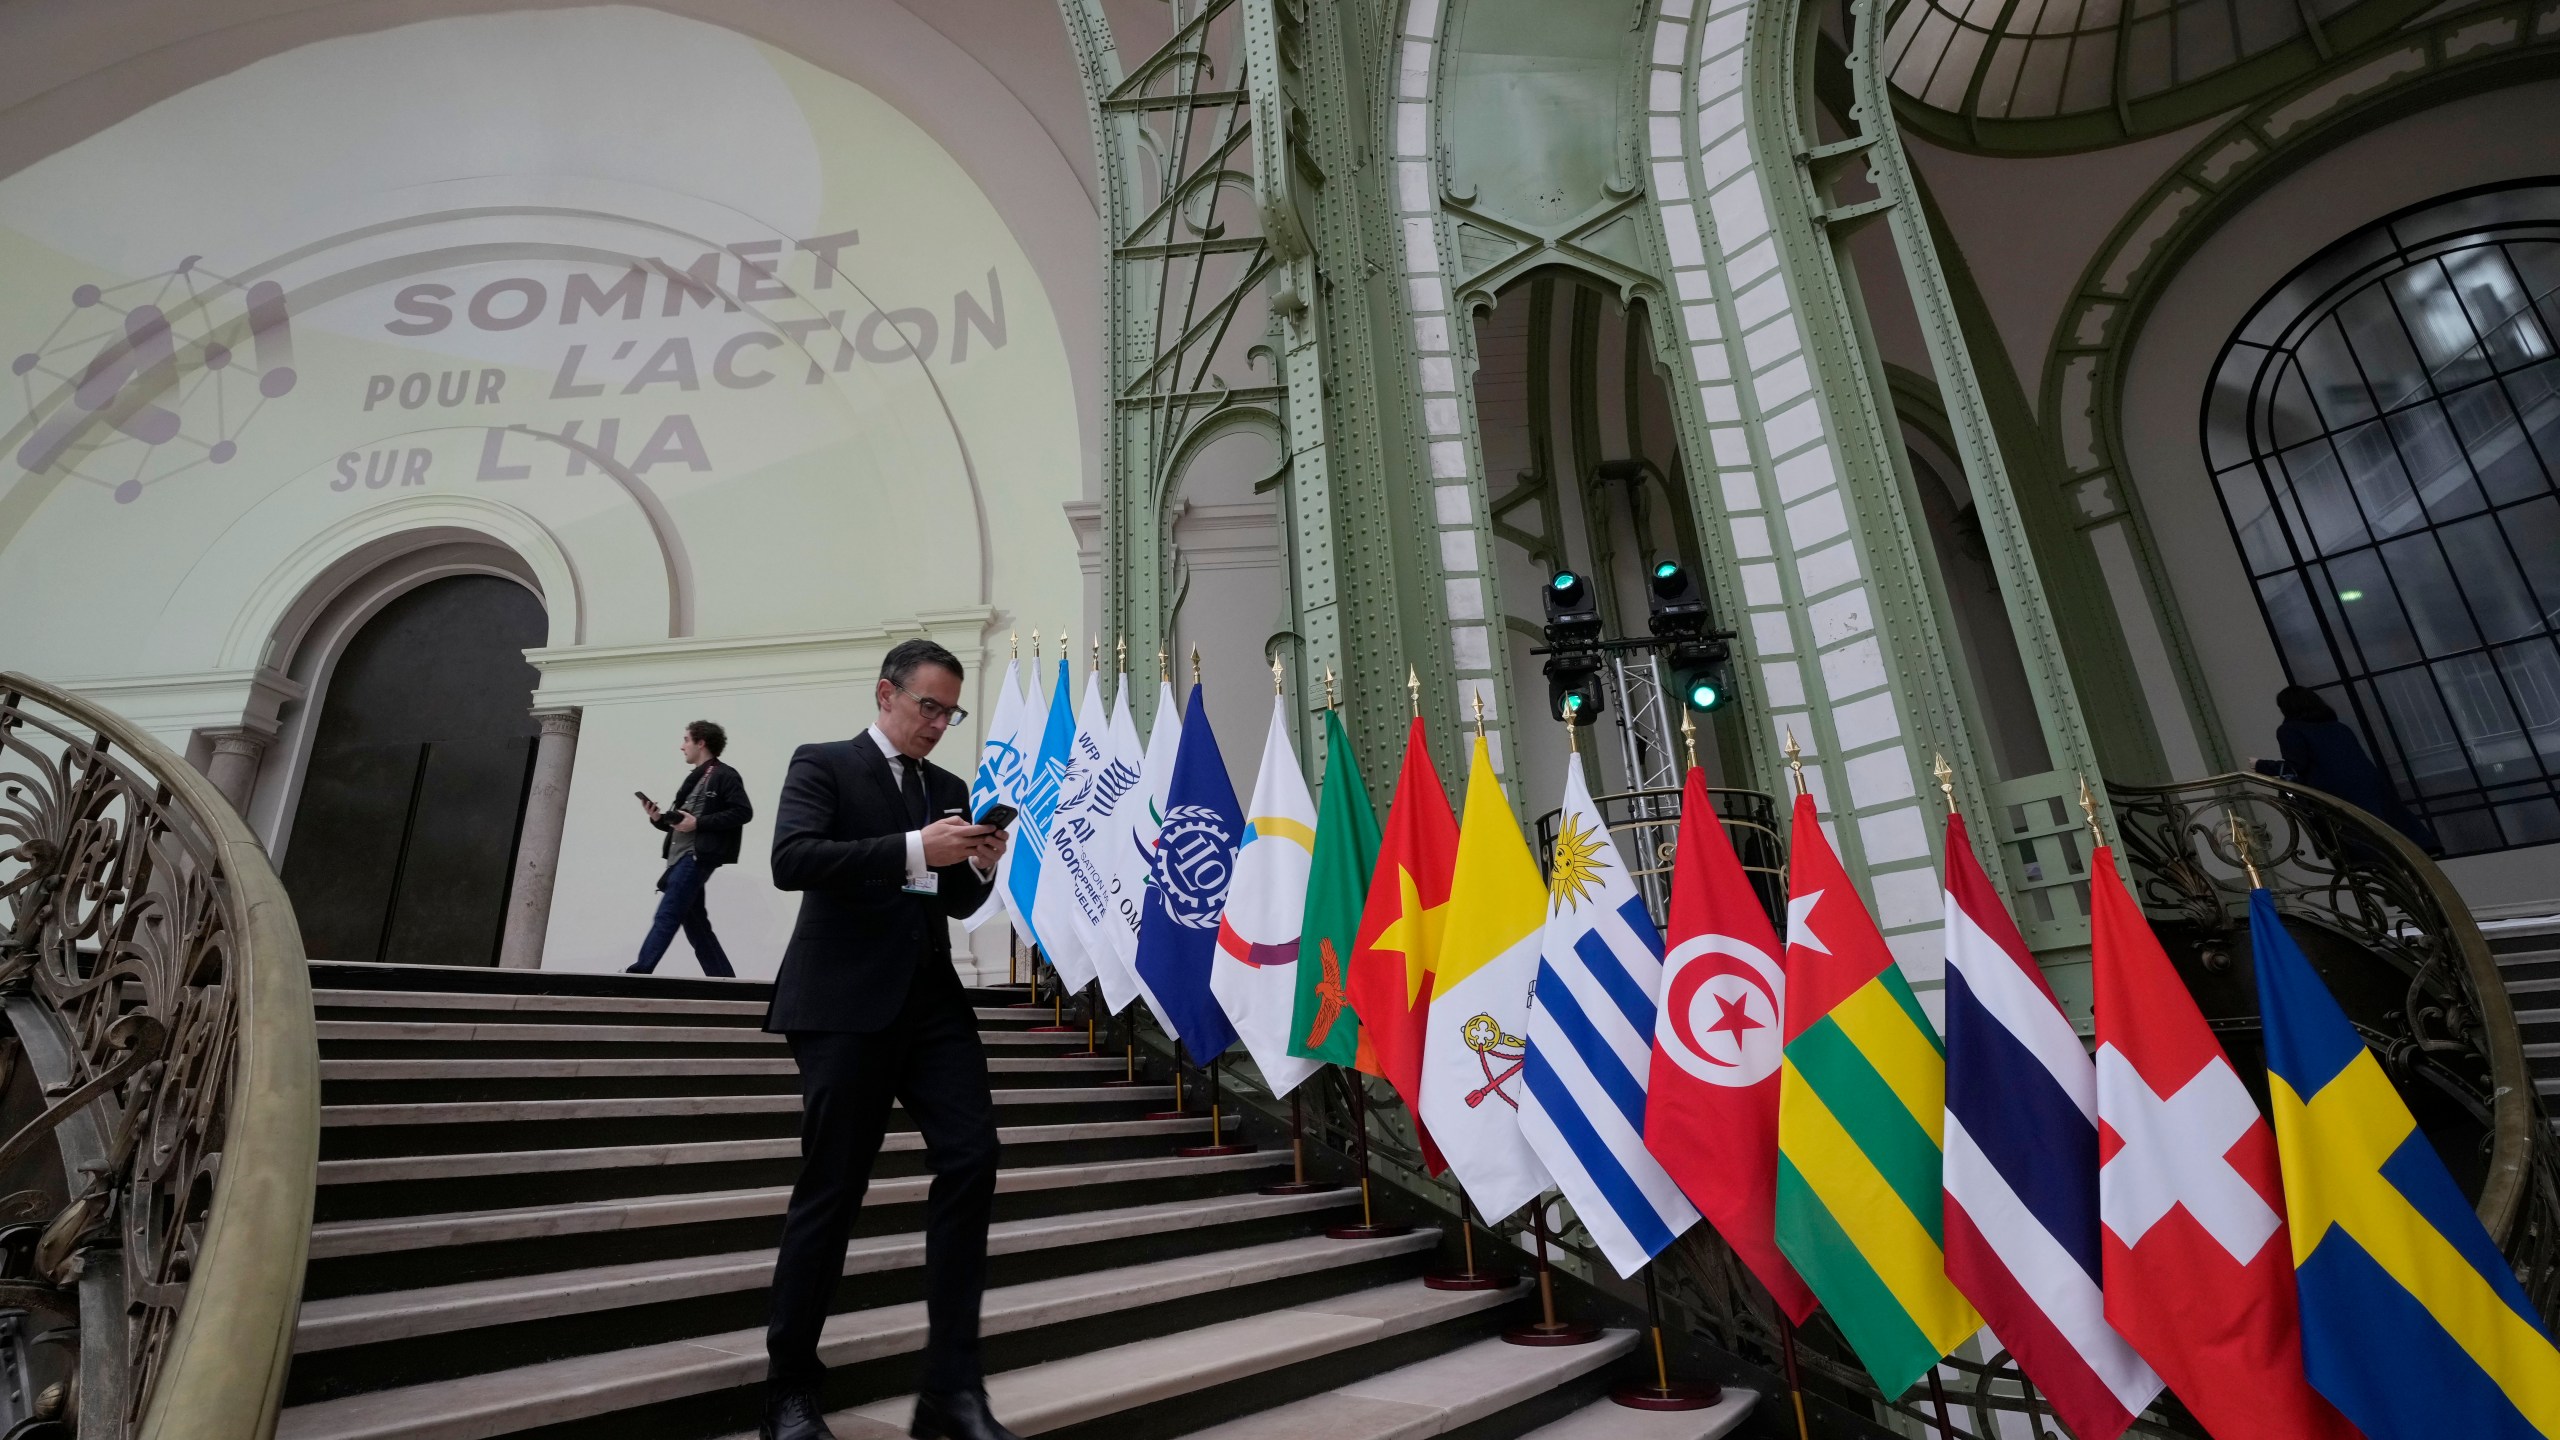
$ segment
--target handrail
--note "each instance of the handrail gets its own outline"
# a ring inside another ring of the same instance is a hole
[[[0,993],[28,1051],[64,1111],[97,1111],[94,1133],[106,1137],[103,1169],[67,1176],[74,1195],[37,1246],[38,1279],[59,1285],[75,1273],[86,1301],[104,1286],[115,1305],[82,1304],[82,1314],[124,1316],[118,1334],[83,1336],[80,1433],[87,1440],[263,1440],[273,1434],[292,1345],[314,1204],[319,1125],[318,1057],[309,979],[297,924],[282,885],[247,825],[204,776],[130,722],[71,693],[15,673],[0,673]]]

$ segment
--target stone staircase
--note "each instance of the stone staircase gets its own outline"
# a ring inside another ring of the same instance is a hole
[[[324,963],[313,965],[324,1092],[318,1208],[280,1440],[438,1440],[705,1437],[752,1434],[761,1399],[765,1289],[798,1152],[796,1077],[782,1042],[759,1031],[767,987],[749,982]],[[1422,1284],[1440,1234],[1336,1241],[1322,1231],[1357,1216],[1356,1191],[1263,1195],[1288,1173],[1285,1147],[1191,1158],[1172,1151],[1207,1138],[1206,1115],[1157,1118],[1175,1103],[1171,1085],[1120,1085],[1122,1061],[1076,1057],[1084,1036],[1035,1033],[1046,1012],[1014,1007],[1021,990],[973,991],[991,1062],[1004,1149],[983,1324],[995,1411],[1020,1433],[1137,1439],[1362,1440],[1459,1434],[1470,1440],[1710,1440],[1746,1423],[1754,1397],[1737,1389],[1713,1410],[1655,1415],[1614,1406],[1604,1392],[1637,1372],[1635,1330],[1571,1349],[1510,1346],[1497,1333],[1529,1316],[1530,1288],[1440,1292]],[[903,1435],[923,1332],[921,1216],[929,1175],[918,1136],[894,1118],[824,1337],[833,1425],[845,1440]]]
[[[2535,1085],[2547,1108],[2560,1116],[2560,915],[2485,922],[2480,925],[2506,983]],[[2560,1130],[2560,1117],[2550,1122]]]

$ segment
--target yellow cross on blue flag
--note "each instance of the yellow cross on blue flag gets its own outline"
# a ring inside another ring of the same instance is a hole
[[[2520,1284],[2376,1060],[2281,924],[2266,889],[2251,894],[2251,937],[2263,1017],[2270,1090],[2301,1312],[2302,1344],[2309,1380],[2371,1440],[2527,1440],[2560,1440],[2560,1356]]]

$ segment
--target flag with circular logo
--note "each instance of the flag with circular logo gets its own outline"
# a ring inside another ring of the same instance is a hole
[[[1172,1019],[1189,1058],[1203,1065],[1223,1052],[1239,1037],[1210,987],[1217,930],[1234,878],[1236,853],[1245,825],[1224,762],[1206,716],[1200,687],[1196,683],[1190,694],[1153,859],[1153,882],[1147,890],[1136,967],[1154,1002]]]

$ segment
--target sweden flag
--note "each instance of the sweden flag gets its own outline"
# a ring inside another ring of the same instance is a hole
[[[2372,1440],[2501,1440],[2537,1436],[2560,1440],[2560,1357],[2519,1283],[2375,1059],[2280,923],[2267,890],[2251,895],[2251,932],[2264,1024],[2270,1087],[2299,1295],[2304,1359],[2311,1383]]]

